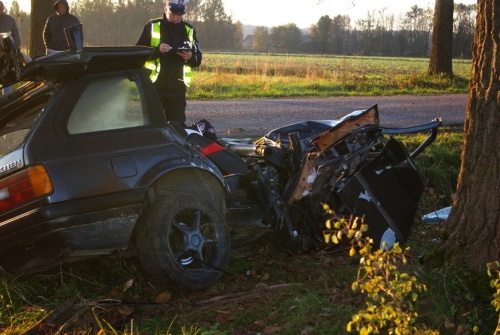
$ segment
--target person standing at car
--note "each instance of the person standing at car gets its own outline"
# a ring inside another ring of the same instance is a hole
[[[199,46],[194,27],[182,20],[188,0],[174,0],[167,1],[162,18],[152,19],[146,24],[136,44],[155,47],[155,51],[145,66],[153,71],[150,77],[157,91],[162,103],[166,121],[176,121],[184,125],[186,118],[185,112],[186,104],[186,89],[191,83],[191,68],[200,66],[202,59],[202,54]],[[179,51],[179,48],[185,48],[185,51]]]
[[[17,49],[21,49],[21,38],[15,19],[11,16],[5,13],[5,7],[2,1],[0,1],[0,33],[10,33],[13,39],[15,45]],[[2,89],[2,93],[4,94],[8,93],[12,91],[12,86],[7,86]]]
[[[65,0],[57,0],[54,4],[54,8],[57,12],[47,18],[43,32],[43,38],[47,55],[55,54],[56,53],[67,50],[70,48],[67,41],[64,29],[80,23],[79,19],[75,16],[69,13],[69,3]]]

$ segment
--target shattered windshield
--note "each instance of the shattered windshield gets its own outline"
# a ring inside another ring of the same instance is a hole
[[[37,84],[29,83],[8,95],[10,97],[4,96],[0,98],[0,157],[11,152],[20,146],[25,140],[30,131],[34,126],[53,95],[55,87],[40,83]]]

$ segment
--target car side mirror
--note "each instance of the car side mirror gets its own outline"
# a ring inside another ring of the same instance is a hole
[[[83,33],[82,24],[77,24],[75,25],[69,26],[68,28],[64,28],[64,33],[65,31],[66,38],[71,50],[75,50],[79,52],[83,51]]]

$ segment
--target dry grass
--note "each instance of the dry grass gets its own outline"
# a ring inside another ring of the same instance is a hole
[[[471,61],[458,60],[454,62],[454,77],[438,76],[426,76],[429,59],[401,58],[318,56],[304,55],[246,54],[223,54],[209,53],[204,55],[204,61],[196,71],[193,85],[188,93],[190,99],[229,99],[242,98],[324,96],[375,95],[455,93],[463,93],[467,92],[471,66]]]

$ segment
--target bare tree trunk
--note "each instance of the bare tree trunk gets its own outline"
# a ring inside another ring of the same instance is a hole
[[[53,0],[31,0],[30,28],[29,39],[29,55],[32,57],[45,54],[45,48],[43,40],[43,30],[46,20],[50,15],[55,14],[55,10],[53,6],[55,1]]]
[[[485,272],[485,263],[500,259],[500,114],[500,1],[479,0],[475,34],[473,46],[473,62],[464,130],[464,144],[462,150],[462,160],[456,195],[454,199],[453,209],[447,224],[448,239],[441,248],[454,263],[464,263],[474,270]]]
[[[454,4],[453,0],[435,0],[435,9],[434,14],[432,38],[430,54],[430,59],[428,73],[432,75],[445,74],[451,76],[453,75],[452,64],[453,27],[453,20]]]

